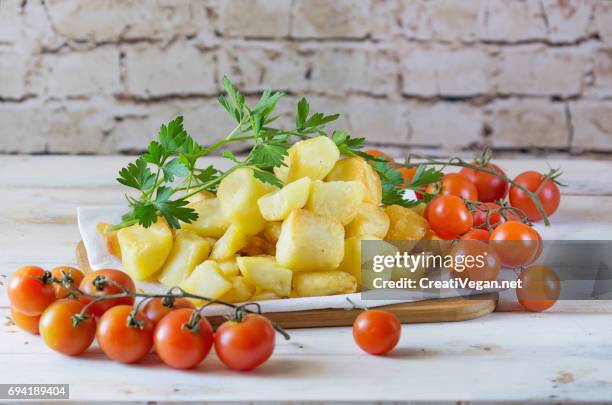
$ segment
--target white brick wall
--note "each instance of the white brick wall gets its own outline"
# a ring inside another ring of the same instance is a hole
[[[612,152],[612,0],[121,0],[0,0],[0,153],[110,153],[139,151],[156,132],[159,124],[178,114],[184,114],[188,130],[204,144],[223,135],[233,123],[216,102],[224,73],[251,97],[269,86],[289,93],[279,107],[283,123],[291,120],[296,99],[305,94],[315,109],[344,114],[334,126],[366,137],[368,144],[392,148],[398,154],[412,147],[443,153],[478,148],[486,144],[506,153],[545,150],[566,153]]]

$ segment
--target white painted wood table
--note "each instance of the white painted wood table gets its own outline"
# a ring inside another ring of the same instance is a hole
[[[612,306],[605,302],[593,303],[559,302],[551,312],[538,314],[499,312],[470,322],[405,325],[398,348],[388,358],[364,355],[354,346],[350,328],[292,330],[290,343],[279,339],[275,355],[266,365],[251,373],[234,373],[226,370],[213,353],[196,371],[177,371],[166,368],[152,354],[140,365],[126,366],[109,361],[95,346],[83,357],[67,358],[53,353],[36,337],[20,332],[9,322],[6,282],[12,271],[25,264],[37,264],[47,268],[60,264],[74,264],[74,246],[79,239],[75,217],[77,206],[122,203],[122,191],[114,181],[118,168],[131,159],[124,157],[34,157],[0,156],[1,223],[0,242],[0,354],[0,383],[69,383],[72,400],[161,401],[277,400],[282,401],[480,400],[491,401],[612,401]],[[546,239],[612,240],[612,162],[570,160],[549,162],[554,166],[563,166],[567,185],[560,208],[550,228],[539,227]],[[499,161],[511,176],[526,168],[546,171],[546,161]],[[515,308],[507,300],[504,309]]]

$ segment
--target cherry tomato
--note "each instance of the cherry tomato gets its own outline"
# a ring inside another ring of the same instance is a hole
[[[39,335],[39,325],[40,315],[32,316],[26,315],[16,310],[15,308],[11,307],[11,317],[16,326],[20,327],[19,328],[32,334]]]
[[[155,329],[154,336],[154,344],[155,350],[163,362],[174,368],[181,369],[188,369],[197,366],[208,354],[212,346],[214,339],[212,329],[208,321],[202,316],[195,328],[189,328],[188,326],[194,310],[185,308],[172,311],[162,318],[158,323]]]
[[[497,279],[501,266],[500,260],[488,245],[484,242],[476,240],[465,240],[457,243],[453,246],[450,255],[454,258],[452,270],[455,276],[468,279],[474,281],[491,281]]]
[[[560,203],[560,192],[558,186],[550,179],[544,180],[544,175],[534,171],[528,171],[521,174],[514,179],[514,182],[532,192],[540,189],[537,195],[547,216],[551,216],[557,209]],[[522,190],[515,186],[511,186],[509,194],[509,200],[511,205],[523,211],[531,221],[537,221],[542,219],[542,215],[530,197]]]
[[[505,198],[508,191],[508,182],[501,178],[494,175],[470,168],[462,168],[460,173],[475,185],[478,193],[479,200],[483,202],[489,202]],[[500,168],[493,164],[489,163],[480,167],[494,171],[505,176],[505,172]],[[477,162],[470,163],[475,166],[479,166]]]
[[[401,324],[397,316],[390,312],[381,310],[366,310],[358,315],[353,324],[353,337],[358,346],[367,353],[375,355],[382,355],[387,353],[393,349],[397,344],[400,338],[401,332]]]
[[[382,158],[386,160],[389,164],[389,165],[393,167],[395,166],[395,162],[394,158],[387,154],[379,150],[375,149],[369,149],[364,151],[365,153],[374,157]]]
[[[102,296],[122,293],[123,291],[120,287],[111,283],[107,283],[101,291],[97,290],[94,284],[94,280],[99,276],[104,276],[107,280],[111,280],[131,292],[135,291],[135,285],[131,278],[125,273],[119,270],[113,269],[104,269],[89,273],[83,279],[80,285],[80,289],[84,293],[97,296]],[[134,297],[124,297],[100,301],[94,304],[88,310],[97,317],[100,317],[104,312],[112,307],[119,305],[133,305],[134,301]],[[92,298],[82,297],[79,299],[84,303],[88,303],[94,300]]]
[[[227,321],[218,328],[215,335],[215,350],[220,360],[229,368],[233,370],[242,371],[252,370],[267,361],[274,351],[275,343],[275,331],[270,321],[263,316],[255,314],[248,314],[240,321]]]
[[[454,173],[444,174],[440,182],[439,189],[439,194],[444,195],[454,195],[462,198],[466,200],[478,201],[478,193],[475,185],[460,174]],[[431,193],[435,192],[435,185],[428,185],[427,192]]]
[[[477,204],[476,210],[472,212],[474,223],[474,227],[481,227],[486,223],[487,215],[490,211],[488,224],[492,229],[498,226],[502,223],[508,220],[512,220],[519,221],[520,219],[517,215],[510,210],[505,210],[504,213],[507,219],[498,211],[502,206],[492,202]]]
[[[73,326],[73,316],[79,314],[85,305],[77,300],[68,298],[58,300],[49,306],[43,313],[40,319],[39,327],[41,336],[47,346],[54,350],[63,354],[72,356],[81,354],[89,347],[95,338],[96,328],[96,323],[94,318],[90,316],[86,319],[79,322],[77,326]]]
[[[195,309],[195,307],[192,302],[184,298],[175,298],[174,302],[172,307],[168,307],[163,304],[164,301],[163,298],[152,298],[146,302],[142,311],[145,317],[152,322],[156,324],[166,315],[172,311],[178,309],[184,308]]]
[[[486,242],[488,242],[490,236],[490,232],[484,229],[475,229],[475,228],[470,230],[464,234],[459,238],[462,240],[476,240]]]
[[[8,295],[12,306],[19,312],[25,315],[32,316],[40,315],[49,305],[55,301],[55,297],[53,285],[43,282],[40,278],[44,276],[45,272],[42,268],[35,266],[25,266],[14,272],[9,281],[8,290]]]
[[[538,252],[541,239],[537,231],[525,224],[515,221],[508,221],[497,227],[490,235],[490,244],[495,252],[499,257],[503,265],[514,267],[527,264],[534,260]]]
[[[154,324],[150,320],[146,319],[142,313],[137,313],[135,317],[135,321],[129,322],[129,318],[134,308],[128,305],[118,305],[107,310],[98,321],[98,326],[96,337],[101,349],[109,358],[122,363],[133,363],[139,361],[150,352],[153,345]]]
[[[553,306],[560,296],[560,279],[554,270],[548,266],[538,265],[531,265],[522,271],[519,277],[522,283],[522,288],[516,288],[516,294],[520,304],[526,309],[533,312],[541,312]]]
[[[472,227],[473,223],[472,215],[465,205],[461,198],[454,195],[441,195],[429,202],[427,209],[427,217],[433,231],[442,238],[447,240],[455,238],[467,231]]]
[[[79,270],[75,268],[68,266],[58,266],[51,270],[53,277],[59,280],[63,280],[64,273],[68,275],[72,279],[72,283],[69,285],[71,288],[78,289],[80,284],[84,277],[84,274]],[[68,296],[68,292],[65,287],[60,284],[54,283],[53,285],[56,298],[64,298]]]

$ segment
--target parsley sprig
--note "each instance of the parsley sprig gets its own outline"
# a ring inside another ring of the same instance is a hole
[[[401,174],[385,160],[363,152],[364,138],[353,138],[345,131],[334,131],[330,136],[324,127],[338,118],[338,114],[311,113],[309,104],[305,98],[299,99],[295,111],[295,127],[291,129],[276,128],[271,125],[279,117],[273,114],[278,101],[283,97],[283,93],[266,90],[252,108],[247,104],[246,97],[224,76],[223,83],[226,94],[219,97],[219,102],[236,123],[234,129],[224,138],[207,147],[201,145],[187,133],[183,125],[183,117],[178,117],[160,127],[157,140],[150,142],[146,151],[132,163],[119,170],[118,182],[137,191],[137,196],[125,195],[131,209],[113,229],[118,229],[135,224],[150,227],[161,215],[173,228],[180,228],[181,222],[190,223],[197,219],[197,213],[188,206],[190,197],[204,190],[215,192],[219,183],[229,174],[240,167],[250,167],[258,180],[282,187],[284,183],[275,176],[273,168],[285,165],[284,161],[293,139],[306,139],[317,135],[329,136],[337,146],[343,156],[356,156],[366,159],[381,177],[384,205],[396,204],[409,207],[420,203],[404,198],[405,188],[416,188],[438,181],[442,175],[441,171],[419,167],[410,184],[405,184]],[[248,155],[241,160],[228,150],[222,155],[234,163],[232,168],[223,173],[212,166],[198,167],[199,159],[208,155],[226,144],[240,141],[252,141],[252,147]]]

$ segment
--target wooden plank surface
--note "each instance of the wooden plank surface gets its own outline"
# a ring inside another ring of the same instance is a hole
[[[612,331],[612,308],[606,303],[560,302],[548,314],[497,313],[467,322],[403,325],[401,342],[391,357],[376,357],[363,354],[353,343],[350,327],[291,330],[292,339],[288,343],[279,339],[276,352],[270,362],[252,374],[231,373],[222,367],[214,353],[194,372],[169,371],[151,354],[141,365],[125,366],[107,360],[96,347],[81,358],[66,358],[50,352],[37,338],[17,331],[9,321],[5,289],[8,275],[21,265],[35,263],[50,267],[61,263],[74,264],[74,245],[79,239],[74,216],[78,205],[99,205],[122,202],[122,190],[113,182],[117,169],[131,158],[121,157],[28,157],[0,156],[0,186],[3,190],[0,241],[0,350],[0,382],[58,382],[71,384],[71,399],[83,401],[194,401],[247,400],[308,401],[320,400],[369,401],[395,400],[452,401],[460,400],[503,401],[612,401],[612,351],[609,341]],[[601,161],[554,161],[564,167],[566,188],[561,207],[550,228],[537,227],[546,238],[611,240],[612,236],[612,183],[609,179],[612,163]],[[526,168],[546,169],[546,161],[502,161],[501,165],[512,175]]]

